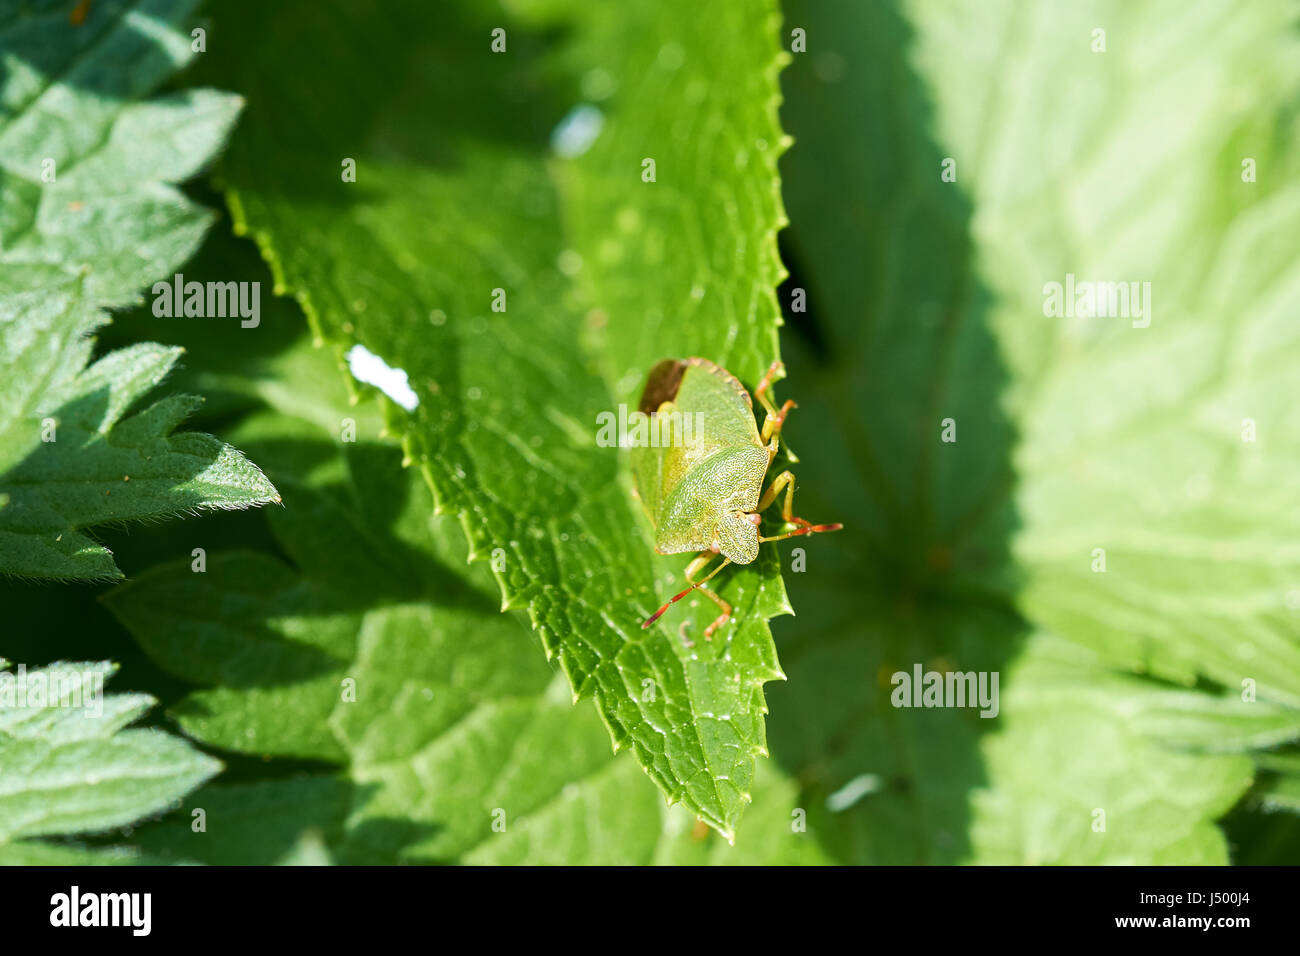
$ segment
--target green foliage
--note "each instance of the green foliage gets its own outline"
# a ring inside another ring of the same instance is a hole
[[[339,9],[300,4],[226,6],[217,16],[225,51],[204,61],[214,77],[235,85],[251,106],[220,170],[240,227],[255,235],[282,286],[302,303],[317,336],[343,353],[357,343],[406,373],[420,405],[409,415],[392,408],[392,425],[431,483],[438,512],[460,516],[475,560],[494,554],[506,607],[527,607],[548,656],[556,657],[579,696],[593,695],[617,747],[630,746],[662,789],[729,835],[750,795],[755,756],[765,752],[763,683],[780,676],[766,619],[789,610],[772,550],[729,577],[722,591],[739,613],[720,639],[687,650],[671,625],[642,633],[640,624],[679,583],[683,559],[657,560],[616,450],[594,444],[596,416],[634,398],[649,367],[662,356],[707,354],[753,385],[776,354],[775,231],[782,222],[774,168],[783,139],[775,119],[777,51],[774,11],[684,4],[598,14],[540,7],[522,21],[472,5],[399,4],[380,19],[358,4]],[[572,76],[601,65],[587,92],[607,115],[605,135],[581,159],[559,164],[546,146]],[[255,66],[292,24],[303,55],[293,70],[267,71]],[[371,47],[402,51],[384,72],[339,67]],[[456,90],[526,99],[526,111],[482,111]],[[541,56],[546,31],[579,26],[560,58]],[[490,51],[490,28],[504,22],[515,52],[507,58]],[[687,34],[678,28],[686,11],[709,20]],[[714,35],[727,35],[726,64],[717,63]],[[656,181],[642,181],[642,158],[656,160]],[[343,181],[345,159],[356,162],[356,183]],[[630,54],[609,64],[610,47]],[[653,270],[654,283],[628,282]],[[582,357],[590,334],[594,360]]]
[[[171,371],[181,350],[145,343],[111,353],[90,364],[93,332],[107,321],[102,309],[139,301],[138,289],[185,262],[213,218],[170,186],[194,174],[207,163],[235,123],[240,101],[232,96],[199,89],[138,103],[190,57],[189,40],[171,25],[188,17],[194,3],[182,2],[96,3],[81,26],[71,25],[65,5],[50,2],[3,13],[0,37],[6,55],[0,89],[0,382],[0,573],[38,578],[95,579],[121,577],[110,553],[81,530],[108,522],[155,518],[214,508],[242,508],[279,499],[258,469],[231,447],[200,433],[172,433],[200,401],[176,395],[139,410],[136,403]]]
[[[400,449],[373,439],[380,422],[362,406],[352,408],[326,354],[299,348],[298,360],[315,368],[312,406],[355,418],[362,441],[340,445],[325,427],[278,410],[249,416],[232,436],[268,467],[289,504],[268,514],[283,559],[262,551],[213,552],[203,574],[193,574],[188,559],[156,567],[112,591],[104,600],[155,662],[177,676],[214,687],[194,691],[171,709],[183,729],[205,744],[250,756],[324,761],[331,774],[235,785],[213,785],[191,799],[208,812],[209,829],[196,834],[182,821],[144,829],[136,842],[154,855],[212,862],[281,862],[312,839],[333,862],[416,862],[645,863],[678,859],[742,862],[761,856],[799,863],[822,858],[813,840],[789,829],[791,786],[770,773],[747,839],[736,849],[692,832],[692,816],[680,807],[665,809],[629,755],[614,756],[601,722],[591,707],[575,707],[564,676],[546,664],[520,615],[500,613],[497,587],[484,566],[468,566],[463,535],[448,517],[434,517],[429,487],[415,471],[402,471]]]
[[[62,862],[118,862],[132,858],[122,851],[105,853],[34,839],[86,834],[117,828],[166,809],[218,771],[221,765],[178,739],[155,729],[125,729],[155,702],[142,694],[102,695],[103,683],[116,669],[108,663],[65,663],[46,668],[4,672],[0,679],[0,861],[5,863]]]
[[[0,609],[0,653],[82,681],[124,662],[102,718],[53,704],[0,707],[0,861],[35,863],[861,863],[1124,864],[1293,862],[1300,846],[1300,658],[1295,507],[1300,434],[1289,406],[1299,353],[1297,39],[1287,3],[1046,4],[817,0],[727,2],[588,5],[574,0],[368,4],[214,3],[208,51],[162,96],[159,87],[190,61],[191,0],[96,0],[79,26],[61,2],[0,3]],[[774,358],[787,361],[800,514],[845,524],[844,533],[788,542],[715,579],[736,620],[708,641],[683,642],[716,614],[698,594],[644,632],[639,623],[681,585],[686,556],[655,556],[623,452],[596,444],[597,414],[635,405],[646,372],[661,357],[713,359],[752,387]],[[154,316],[139,291],[183,268],[187,278],[273,285],[260,327]],[[1045,286],[1065,279],[1150,282],[1149,322],[1045,315]],[[996,676],[992,707],[899,707],[896,676],[916,669]],[[234,221],[198,248],[213,216],[176,188],[225,149],[215,176]],[[356,346],[396,369],[414,395],[360,382]],[[133,528],[124,521],[281,500],[283,507]],[[248,451],[270,478],[216,438],[174,429],[187,416]],[[175,389],[213,397],[143,400],[166,376]],[[782,53],[800,29],[807,52]]]
[[[834,515],[865,534],[830,541],[791,588],[801,623],[798,652],[781,655],[791,681],[772,695],[775,713],[800,713],[800,726],[772,723],[773,751],[787,769],[831,792],[869,765],[890,782],[837,820],[845,858],[865,862],[1224,862],[1228,848],[1212,822],[1251,784],[1250,760],[1222,752],[1273,747],[1300,734],[1296,697],[1297,626],[1289,607],[1298,431],[1284,399],[1297,357],[1293,315],[1300,287],[1278,252],[1297,231],[1300,200],[1274,135],[1265,120],[1295,91],[1295,40],[1278,27],[1278,9],[1207,5],[1193,18],[1108,4],[1106,11],[914,3],[895,10],[847,3],[791,5],[790,20],[820,39],[818,55],[798,59],[786,75],[789,129],[799,143],[785,163],[792,255],[813,305],[807,348],[791,358],[791,376],[817,385],[801,397],[807,463],[823,480],[807,485],[806,509]],[[915,712],[889,706],[887,676],[920,661],[929,669],[1000,671],[1003,698],[996,732],[956,711]],[[1152,282],[1152,323],[1044,316],[1044,283],[1079,277]],[[880,691],[855,705],[821,706],[880,675]],[[1184,693],[1111,675],[1118,668],[1198,688]],[[1274,170],[1257,188],[1240,179],[1242,154]],[[1091,29],[1107,24],[1109,52],[1090,52]],[[1198,84],[1166,79],[1180,56]],[[1262,439],[1243,443],[1243,418],[1257,422]],[[878,590],[865,598],[848,583],[866,577]],[[1162,37],[1169,60],[1143,56]],[[941,440],[945,419],[954,421],[956,441]],[[946,159],[955,160],[956,182],[942,178]],[[1083,98],[1079,82],[1104,92]]]

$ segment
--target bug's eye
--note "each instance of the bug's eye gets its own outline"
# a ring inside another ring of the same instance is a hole
[[[756,513],[744,514],[743,516],[748,520],[756,527],[760,526],[762,519],[760,514]]]

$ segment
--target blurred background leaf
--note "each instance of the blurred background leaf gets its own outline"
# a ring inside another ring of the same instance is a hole
[[[217,773],[221,765],[177,738],[152,728],[129,728],[155,701],[141,694],[103,694],[104,685],[115,669],[110,663],[64,663],[51,667],[9,671],[9,662],[0,659],[4,676],[0,684],[0,861],[7,865],[124,863],[141,859],[128,847],[99,849],[59,839],[112,830],[173,807],[182,796]]]
[[[791,376],[818,384],[802,402],[819,456],[806,498],[868,534],[831,541],[789,585],[802,628],[779,643],[790,683],[773,691],[772,749],[779,762],[826,794],[863,775],[884,782],[839,819],[843,859],[865,862],[1224,862],[1229,846],[1213,826],[1252,782],[1250,758],[1222,752],[1272,747],[1296,735],[1297,623],[1286,597],[1294,582],[1295,429],[1284,405],[1296,361],[1294,257],[1276,254],[1296,232],[1299,193],[1286,181],[1285,148],[1295,140],[1295,36],[1288,5],[1165,6],[905,3],[788,3],[786,25],[807,30],[809,52],[787,69],[785,120],[797,143],[786,158],[788,301],[803,288],[812,307],[792,314]],[[992,734],[961,712],[894,710],[888,676],[919,661],[929,669],[1001,671],[1003,711]],[[1155,319],[1144,329],[1118,318],[1046,318],[1044,285],[1081,278],[1152,282]],[[1193,699],[1158,682],[1118,681],[1119,668],[1197,688]],[[1257,184],[1241,181],[1245,155],[1272,172]],[[1243,443],[1244,418],[1252,416],[1268,440]],[[865,578],[879,589],[865,598],[848,583]],[[1107,52],[1092,52],[1096,27],[1106,29]],[[1095,548],[1105,548],[1106,574],[1094,573]],[[956,441],[940,440],[945,418],[953,421]],[[1246,677],[1258,703],[1240,699]]]

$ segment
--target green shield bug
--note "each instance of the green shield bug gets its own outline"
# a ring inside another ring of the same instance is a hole
[[[636,491],[655,531],[654,548],[660,554],[698,552],[684,571],[689,587],[670,599],[643,623],[643,629],[651,626],[670,606],[698,588],[720,607],[721,614],[703,632],[706,640],[730,619],[731,607],[714,592],[701,587],[729,564],[749,564],[758,556],[760,543],[813,533],[840,530],[841,524],[813,524],[792,514],[794,475],[786,469],[763,489],[762,483],[778,450],[778,437],[788,412],[797,405],[789,400],[778,410],[768,393],[782,363],[774,362],[753,393],[767,414],[760,433],[749,393],[736,377],[706,358],[661,360],[649,373],[637,413],[649,427],[635,430],[630,453]],[[761,512],[773,504],[784,489],[782,516],[790,531],[770,537],[760,537]],[[723,561],[702,579],[696,576],[720,554]]]

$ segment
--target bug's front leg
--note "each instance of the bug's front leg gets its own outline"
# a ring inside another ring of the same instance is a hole
[[[721,613],[704,631],[705,640],[710,641],[713,633],[729,621],[732,609],[730,605],[712,590],[701,588],[702,592],[707,596],[719,607]],[[700,553],[688,566],[685,572],[685,577],[693,588],[698,586],[693,577],[693,573],[699,571],[715,556],[711,550]],[[730,561],[724,560],[723,565],[707,576],[710,578]],[[704,580],[698,583],[703,584]]]
[[[756,511],[760,512],[773,505],[783,488],[785,493],[782,509],[782,517],[786,524],[798,525],[796,530],[777,536],[759,538],[760,542],[777,541],[800,535],[835,531],[841,529],[842,525],[838,523],[816,525],[793,514],[793,497],[795,477],[791,471],[785,470],[770,483],[760,500]]]
[[[794,400],[787,400],[779,411],[771,409],[765,419],[762,431],[762,438],[764,442],[770,441],[773,436],[779,436],[786,417],[791,409],[798,407]],[[788,447],[786,455],[790,455]]]
[[[730,563],[730,559],[725,559],[712,571],[702,579],[696,581],[694,576],[719,554],[715,550],[708,549],[698,553],[685,569],[685,576],[690,586],[673,597],[661,607],[642,624],[643,629],[649,628],[669,607],[706,583]],[[705,639],[710,641],[713,632],[729,620],[732,608],[717,595],[708,589],[702,589],[705,594],[718,605],[723,613],[705,629]]]
[[[778,361],[772,363],[753,394],[767,413],[765,418],[761,434],[764,442],[770,441],[772,437],[778,435],[790,410],[798,406],[793,400],[787,400],[778,411],[769,394],[775,374],[783,368],[783,364]],[[787,453],[793,461],[797,460],[787,448]]]
[[[768,412],[771,415],[776,415],[775,407],[767,393],[773,383],[775,375],[784,368],[780,361],[774,361],[769,367],[754,393],[756,398]]]

